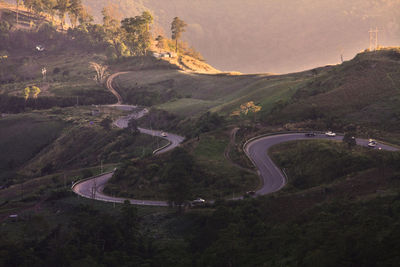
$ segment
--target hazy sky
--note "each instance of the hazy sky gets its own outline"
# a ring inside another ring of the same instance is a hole
[[[154,13],[157,23],[162,26],[166,35],[170,35],[169,28],[173,17],[178,16],[189,24],[183,38],[200,51],[208,62],[217,68],[223,70],[237,70],[245,73],[264,72],[282,73],[297,71],[327,64],[335,64],[340,62],[340,55],[343,54],[345,60],[351,59],[357,53],[369,46],[369,29],[379,27],[379,44],[386,46],[395,46],[400,45],[400,0],[215,0],[83,0],[89,7],[90,11],[100,19],[100,10],[108,3],[114,3],[124,16],[134,16],[139,14],[144,8],[148,8]]]
[[[171,17],[178,16],[185,20],[189,25],[185,38],[198,49],[212,65],[223,70],[238,70],[244,72],[290,72],[327,64],[335,64],[339,62],[341,53],[346,60],[351,58],[358,52],[369,46],[369,28],[379,27],[379,44],[387,46],[400,45],[400,0],[246,0],[171,0],[167,1],[145,0],[143,4],[153,10],[157,16],[160,23],[167,29]]]

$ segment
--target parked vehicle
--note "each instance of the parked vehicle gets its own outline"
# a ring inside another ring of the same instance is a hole
[[[368,147],[374,148],[375,146],[376,148],[377,142],[375,140],[369,139]]]
[[[331,137],[335,137],[336,135],[337,134],[331,131],[329,131],[325,133],[326,136]]]
[[[200,205],[205,204],[205,200],[201,198],[198,198],[192,201],[191,202],[192,205]]]
[[[316,135],[316,133],[312,132],[308,132],[310,133],[305,133],[305,136],[308,137],[315,137]]]

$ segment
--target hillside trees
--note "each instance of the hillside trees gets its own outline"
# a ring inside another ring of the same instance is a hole
[[[68,16],[69,16],[72,27],[74,28],[77,26],[78,20],[82,13],[83,7],[81,0],[70,0],[70,3],[68,7]]]
[[[44,1],[42,0],[36,0],[34,1],[33,1],[32,5],[32,9],[34,13],[38,15],[44,11]]]
[[[150,25],[153,21],[153,17],[150,12],[146,11],[140,16],[133,17],[131,18],[127,18],[121,21],[122,27],[126,32],[125,36],[125,40],[129,48],[131,55],[145,55],[151,44],[151,40]]]
[[[182,33],[185,32],[185,29],[187,25],[183,20],[179,19],[179,17],[175,17],[172,22],[171,25],[171,27],[172,39],[175,40],[175,51],[178,52],[178,41],[181,37]]]
[[[127,49],[124,43],[123,39],[123,33],[121,29],[118,21],[113,13],[113,10],[109,7],[107,7],[102,9],[103,21],[103,26],[105,34],[106,41],[110,46],[109,57],[116,57],[118,60],[123,55],[127,55]]]
[[[57,1],[55,0],[42,0],[44,4],[44,8],[43,6],[44,12],[48,13],[51,17],[51,20],[53,24],[54,22],[54,17],[56,13],[55,7],[57,6]]]
[[[165,38],[161,35],[157,35],[159,36],[155,39],[157,42],[156,47],[161,51],[163,48],[164,50],[165,44]]]
[[[175,148],[171,154],[171,158],[175,160],[167,166],[163,177],[167,183],[168,199],[169,202],[176,205],[180,208],[186,201],[192,198],[191,186],[192,182],[192,178],[194,170],[194,161],[192,156],[182,148]]]
[[[28,8],[28,10],[32,10],[34,3],[36,0],[23,0],[24,6]]]
[[[69,0],[57,0],[57,4],[55,8],[56,8],[57,12],[57,14],[61,22],[61,28],[64,29],[65,19],[67,11],[68,13],[69,4]]]

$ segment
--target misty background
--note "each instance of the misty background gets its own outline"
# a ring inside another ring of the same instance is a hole
[[[355,54],[369,47],[369,29],[378,27],[379,33],[379,45],[386,46],[396,46],[400,44],[400,0],[240,0],[106,0],[83,0],[89,11],[96,18],[96,22],[101,22],[101,9],[107,5],[114,5],[124,18],[138,15],[144,10],[149,10],[155,15],[155,33],[163,32],[166,36],[170,37],[170,24],[173,18],[177,16],[184,20],[188,25],[187,29],[182,38],[198,50],[204,57],[208,63],[221,70],[228,71],[239,71],[245,73],[265,72],[278,73],[293,72],[329,64],[336,64],[341,62],[341,54],[345,61],[353,58]]]

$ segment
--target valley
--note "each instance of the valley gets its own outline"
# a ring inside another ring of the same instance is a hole
[[[400,47],[380,47],[372,52],[368,49],[341,63],[288,74],[224,72],[210,65],[196,51],[177,39],[154,36],[152,14],[144,12],[121,22],[113,17],[112,9],[104,9],[103,25],[82,18],[74,27],[65,25],[42,12],[21,9],[20,24],[14,20],[17,11],[0,1],[0,117],[0,266],[393,266],[398,262],[400,206]],[[35,49],[40,43],[45,49]]]

